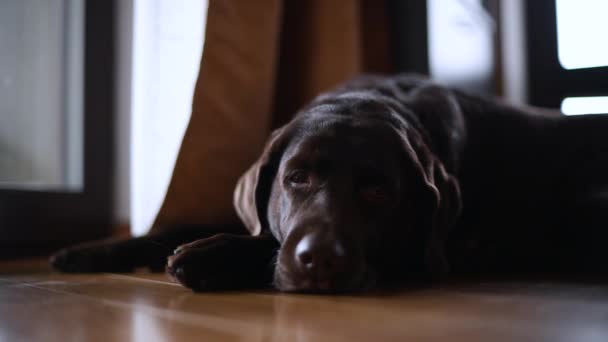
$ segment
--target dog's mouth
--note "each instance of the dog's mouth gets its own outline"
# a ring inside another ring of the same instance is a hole
[[[360,276],[352,281],[342,281],[322,280],[322,281],[307,279],[294,279],[281,272],[275,272],[274,285],[278,290],[285,292],[320,294],[343,294],[364,292],[372,290],[375,286],[375,282],[373,277],[368,277]]]
[[[274,280],[274,286],[279,290],[285,292],[327,294],[339,294],[365,292],[373,289],[376,285],[376,276],[372,269],[364,262],[354,262],[348,267],[341,269],[334,273],[325,275],[310,274],[297,269],[293,264],[281,257],[280,253],[275,267]]]

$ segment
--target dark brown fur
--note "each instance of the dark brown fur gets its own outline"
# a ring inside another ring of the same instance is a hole
[[[63,271],[117,271],[161,264],[171,249],[185,242],[201,239],[181,247],[168,260],[168,272],[185,286],[198,290],[249,287],[273,284],[280,290],[326,292],[356,291],[411,280],[442,279],[446,274],[547,270],[606,272],[604,245],[607,240],[608,208],[608,115],[572,117],[530,107],[517,107],[439,86],[421,77],[401,75],[393,77],[362,76],[329,93],[323,94],[298,113],[290,123],[274,132],[259,160],[242,177],[235,192],[235,207],[250,234],[241,228],[193,226],[117,243],[97,243],[65,250],[54,256],[53,265]]]

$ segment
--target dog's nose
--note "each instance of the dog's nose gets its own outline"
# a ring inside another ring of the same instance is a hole
[[[334,239],[323,238],[320,234],[310,233],[302,238],[296,246],[295,253],[295,258],[300,268],[305,272],[311,275],[315,275],[320,280],[328,278],[342,267],[345,257],[345,250],[343,246],[338,240]]]

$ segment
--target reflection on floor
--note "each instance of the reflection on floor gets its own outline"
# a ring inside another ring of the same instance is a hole
[[[41,271],[30,264],[0,265],[0,341],[275,341],[536,341],[608,341],[608,285],[541,282],[479,282],[376,296],[323,296],[278,294],[270,292],[244,292],[195,294],[170,282],[161,274],[134,274],[65,275]]]

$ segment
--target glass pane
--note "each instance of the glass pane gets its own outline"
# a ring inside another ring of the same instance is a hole
[[[569,115],[575,115],[598,114],[608,113],[608,96],[597,96],[593,97],[571,97],[565,98],[562,102],[561,106],[561,110],[564,114]]]
[[[0,0],[0,103],[0,188],[21,188],[43,190],[59,190],[78,191],[82,186],[83,116],[82,112],[83,92],[82,66],[83,62],[83,33],[84,5],[83,0]]]
[[[560,64],[566,69],[572,69],[596,67],[608,65],[608,45],[606,41],[608,34],[608,22],[605,17],[608,13],[608,1],[604,0],[556,0],[556,12],[558,43],[558,53]]]

